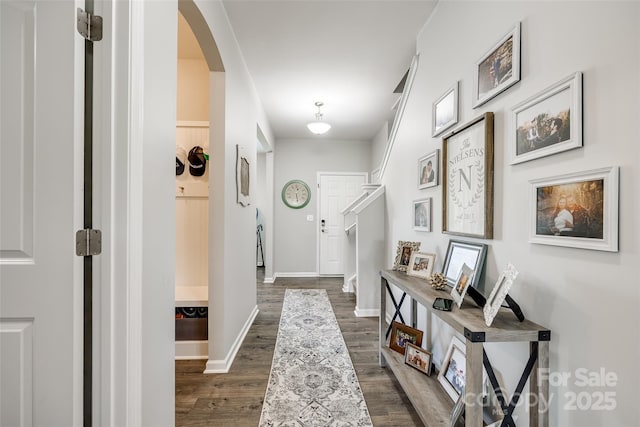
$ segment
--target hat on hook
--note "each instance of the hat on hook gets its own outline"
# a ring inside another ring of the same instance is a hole
[[[182,148],[177,146],[176,151],[176,175],[180,175],[183,174],[185,168],[187,156],[186,151]]]
[[[194,146],[190,151],[188,156],[189,166],[189,170],[192,176],[200,176],[204,175],[206,168],[206,164],[207,160],[202,147],[200,146]]]

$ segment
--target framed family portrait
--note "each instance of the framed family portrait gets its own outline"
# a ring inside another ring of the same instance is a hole
[[[432,198],[422,199],[413,201],[413,229],[417,231],[424,231],[428,232],[432,231],[431,228],[431,204]]]
[[[475,273],[472,278],[470,286],[477,287],[485,261],[487,252],[487,245],[479,243],[450,240],[444,262],[442,274],[444,275],[449,285],[453,287],[457,284],[464,264],[470,267]]]
[[[488,239],[493,238],[493,157],[494,147],[493,132],[494,128],[493,113],[488,112],[462,126],[443,140],[443,233]]]
[[[432,136],[435,137],[441,134],[445,131],[450,128],[458,122],[458,91],[459,83],[457,80],[456,83],[446,91],[433,103],[432,110]]]
[[[472,107],[476,108],[490,100],[516,83],[520,80],[520,37],[521,27],[519,21],[514,27],[494,44],[475,64],[474,73]]]
[[[439,150],[436,150],[422,157],[418,161],[418,189],[422,189],[437,186],[439,181]]]
[[[398,241],[397,251],[396,256],[393,267],[393,270],[403,271],[406,272],[408,268],[412,253],[415,251],[419,251],[421,242]]]
[[[530,180],[530,201],[529,216],[530,242],[535,243],[605,251],[618,252],[618,239],[619,167],[613,166],[583,172],[571,173],[553,177]]]
[[[582,73],[578,72],[565,78],[539,93],[518,104],[511,109],[509,121],[509,143],[511,154],[511,164],[515,164],[554,154],[583,146],[582,130]]]
[[[244,207],[249,206],[250,204],[250,165],[248,153],[245,147],[236,144],[237,151],[236,162],[236,176],[237,198],[237,203]]]
[[[431,375],[430,374],[432,363],[432,353],[425,350],[418,346],[408,343],[405,348],[405,363],[410,366],[427,375]]]
[[[493,321],[519,273],[510,262],[500,275],[483,308],[484,319],[487,326],[491,326]]]
[[[450,344],[443,360],[441,368],[438,374],[438,380],[444,389],[454,402],[458,400],[458,398],[463,392],[466,382],[466,346],[461,340],[454,336]]]
[[[389,347],[404,356],[407,344],[411,344],[420,347],[422,343],[423,333],[422,331],[394,321],[392,324],[392,328],[390,338]]]
[[[433,268],[435,261],[435,254],[426,253],[418,252],[413,252],[411,256],[410,262],[407,270],[407,274],[411,276],[427,279],[432,275]]]
[[[450,293],[453,299],[460,309],[462,304],[468,288],[471,284],[474,276],[474,270],[465,263],[463,263],[460,272],[456,281]]]

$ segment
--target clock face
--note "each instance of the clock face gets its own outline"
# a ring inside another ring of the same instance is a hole
[[[296,209],[302,208],[308,204],[311,196],[309,187],[303,181],[297,180],[292,180],[285,184],[282,191],[282,200],[288,207]]]

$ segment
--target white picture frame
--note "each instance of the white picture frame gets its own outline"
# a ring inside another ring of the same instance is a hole
[[[484,318],[486,325],[490,327],[501,306],[514,283],[519,273],[511,263],[508,263],[506,267],[500,275],[489,296],[483,309]]]
[[[409,264],[407,268],[407,275],[421,278],[428,279],[432,274],[433,269],[435,262],[436,255],[431,253],[425,253],[416,251],[412,253]]]
[[[432,232],[432,211],[431,207],[432,203],[432,198],[423,198],[425,199],[414,200],[412,206],[413,206],[412,213],[413,225],[413,229],[417,231]]]
[[[439,182],[440,167],[439,162],[439,149],[436,150],[422,157],[418,161],[418,189],[423,189],[437,186]]]
[[[456,402],[464,390],[466,383],[466,345],[458,338],[454,336],[451,341],[443,359],[442,364],[437,377],[438,381],[453,401]]]
[[[520,48],[521,26],[520,22],[518,22],[488,50],[476,62],[474,70],[472,108],[477,108],[490,100],[512,86],[520,80]]]
[[[461,269],[455,284],[452,288],[450,294],[452,298],[460,308],[463,302],[468,289],[472,282],[475,273],[474,270],[465,263],[464,262]]]
[[[509,146],[512,165],[555,154],[583,146],[582,121],[582,72],[575,72],[511,108],[509,115]]]
[[[416,251],[419,251],[421,243],[420,242],[402,241],[398,241],[397,250],[395,260],[393,266],[393,270],[405,272],[405,274],[407,270],[411,259],[411,254]]]
[[[592,170],[565,174],[552,177],[530,180],[529,235],[529,243],[614,252],[618,252],[619,227],[618,220],[619,198],[619,167],[611,166]]]
[[[436,137],[440,135],[450,128],[458,122],[458,101],[459,81],[456,81],[454,85],[449,88],[432,103],[432,137]]]

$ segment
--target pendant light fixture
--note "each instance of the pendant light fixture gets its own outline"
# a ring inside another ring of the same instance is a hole
[[[321,108],[324,104],[318,101],[314,105],[318,108],[318,112],[316,114],[316,121],[307,124],[308,129],[313,133],[317,135],[321,135],[329,131],[331,127],[331,125],[323,121],[323,116],[321,112]]]

